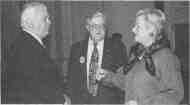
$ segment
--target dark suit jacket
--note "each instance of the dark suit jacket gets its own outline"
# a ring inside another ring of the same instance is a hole
[[[106,86],[100,83],[99,86],[98,96],[93,97],[88,93],[87,84],[87,83],[86,62],[88,45],[88,40],[83,40],[81,41],[76,43],[72,45],[70,58],[69,65],[69,72],[68,70],[69,81],[70,95],[72,103],[77,104],[118,104],[123,103],[124,98],[124,94],[122,91],[115,87],[112,87]],[[121,43],[117,43],[110,39],[106,38],[105,38],[104,42],[104,46],[102,62],[102,68],[110,70],[112,72],[116,72],[116,70],[126,62],[126,48],[121,45]],[[84,62],[83,63],[82,58],[84,58]]]
[[[3,84],[4,86],[2,103],[10,103],[19,104],[17,103],[27,104],[36,103],[34,104],[43,103],[59,103],[63,104],[64,103],[63,88],[65,88],[61,85],[63,84],[60,74],[61,71],[58,71],[57,65],[50,58],[44,47],[40,45],[40,43],[30,35],[26,32],[22,32],[14,44],[11,48],[7,59],[7,66],[4,75],[6,75],[4,79],[7,81]]]

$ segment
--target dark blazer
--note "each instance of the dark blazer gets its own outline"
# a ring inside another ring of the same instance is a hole
[[[59,103],[64,104],[63,87],[62,77],[59,75],[62,74],[58,70],[57,66],[54,62],[49,56],[45,48],[35,39],[32,36],[25,32],[21,32],[20,36],[17,39],[11,48],[8,55],[7,60],[7,66],[4,75],[6,75],[4,79],[7,81],[3,84],[4,89],[2,102],[4,103],[25,104],[37,104],[41,103],[44,104]]]
[[[70,58],[69,65],[68,77],[69,76],[68,82],[70,90],[69,91],[71,92],[69,92],[71,99],[72,103],[77,104],[118,104],[123,103],[124,99],[124,92],[115,87],[111,87],[104,85],[100,83],[99,86],[98,96],[92,96],[88,93],[87,84],[87,78],[86,67],[87,55],[88,43],[88,39],[84,40],[83,40],[72,45]],[[124,45],[119,42],[117,43],[110,39],[106,38],[105,38],[104,42],[104,46],[102,62],[102,68],[110,70],[110,71],[115,73],[118,68],[123,65],[126,61],[126,49]]]

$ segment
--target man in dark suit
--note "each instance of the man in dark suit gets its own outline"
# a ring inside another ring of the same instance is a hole
[[[47,7],[43,4],[35,2],[36,3],[32,3],[26,4],[21,16],[21,24],[22,30],[20,35],[15,42],[11,48],[7,61],[7,65],[6,70],[4,74],[6,78],[3,78],[7,81],[3,85],[4,88],[2,96],[2,103],[15,104],[54,104],[56,103],[63,104],[65,101],[63,90],[64,89],[63,84],[63,79],[60,74],[61,74],[57,67],[55,63],[49,56],[46,50],[46,46],[43,44],[42,39],[46,37],[48,34],[49,27],[51,23],[49,19],[49,15],[47,11]]]
[[[96,12],[92,17],[87,20],[88,25],[86,27],[89,32],[89,37],[86,39],[76,43],[72,45],[70,59],[69,64],[68,79],[69,77],[68,82],[70,90],[69,91],[71,99],[71,103],[76,104],[122,104],[124,100],[124,92],[115,87],[102,81],[102,79],[105,75],[103,70],[109,70],[109,72],[117,73],[116,72],[118,71],[116,71],[119,67],[123,66],[126,61],[126,49],[122,48],[120,43],[113,43],[112,39],[107,37],[106,33],[105,24],[105,16],[100,12]]]

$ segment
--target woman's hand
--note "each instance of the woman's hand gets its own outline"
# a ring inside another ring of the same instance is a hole
[[[127,102],[126,101],[125,105],[138,105],[137,101],[133,100],[131,100]]]

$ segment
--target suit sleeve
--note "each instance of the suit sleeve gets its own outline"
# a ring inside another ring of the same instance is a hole
[[[125,65],[127,62],[127,57],[128,59],[127,55],[127,51],[125,46],[124,43],[120,42],[118,42],[117,44],[116,42],[115,53],[116,63],[120,66],[118,68]]]
[[[124,83],[125,85],[125,77],[123,69],[124,66],[127,62],[127,54],[125,45],[121,42],[117,43],[114,44],[114,49],[115,55],[114,53],[115,61],[116,66],[117,64],[117,69],[114,71],[116,71],[115,73],[111,72],[108,72],[107,76],[103,79],[103,84],[108,86],[111,87],[116,87],[122,89],[120,90],[124,90],[125,86]]]
[[[68,96],[69,94],[69,98],[70,96],[72,103],[74,99],[75,101],[75,96],[74,98],[75,95],[73,83],[75,83],[75,81],[73,77],[73,76],[75,72],[74,73],[74,68],[73,67],[75,62],[74,61],[74,56],[75,48],[73,44],[70,51],[69,63],[68,61],[68,68],[67,81],[68,79],[67,84],[67,88],[66,92]]]
[[[64,88],[63,79],[61,74],[61,70],[59,69],[58,68],[56,64],[52,59],[48,58],[50,56],[47,56],[47,59],[43,59],[48,61],[40,62],[39,58],[40,59],[42,55],[40,55],[38,49],[32,52],[33,54],[30,53],[31,49],[29,48],[25,48],[20,59],[22,65],[21,66],[24,71],[25,74],[30,75],[33,77],[31,78],[36,78],[40,80],[42,78],[49,78],[48,83],[41,82],[41,86],[44,86],[44,90],[40,90],[45,94],[47,91],[47,95],[52,98],[51,99],[50,102],[54,102],[59,103],[64,102]],[[36,81],[33,81],[32,84],[35,85],[36,85]],[[24,77],[22,78],[26,78],[28,77]],[[38,81],[39,83],[42,81]],[[41,72],[42,71],[44,72]],[[42,76],[44,77],[41,77]]]
[[[24,73],[27,73],[28,70],[28,73],[38,73],[36,72],[40,71],[41,67],[40,65],[41,65],[39,61],[39,56],[40,58],[39,52],[35,48],[34,51],[30,51],[32,50],[28,47],[26,46],[23,46],[23,50],[19,51],[21,52],[19,56],[20,57],[19,59],[20,63],[19,63],[20,65],[19,66],[21,70],[23,70]],[[35,76],[32,74],[26,74],[28,75]]]
[[[120,88],[119,89],[124,91],[125,89],[125,75],[121,72],[116,73],[110,72],[109,71],[105,78],[103,78],[104,84],[109,86],[111,87],[115,86],[114,87]],[[124,68],[122,67],[120,68],[118,69],[120,69]]]
[[[160,90],[160,92],[146,99],[144,103],[147,104],[173,104],[179,104],[182,99],[184,94],[183,83],[181,76],[180,67],[179,61],[178,61],[177,57],[172,56],[174,55],[170,55],[168,56],[163,56],[159,58],[157,59],[159,60],[155,60],[156,68],[157,68],[160,79],[160,82],[163,87],[166,87],[162,90]]]

